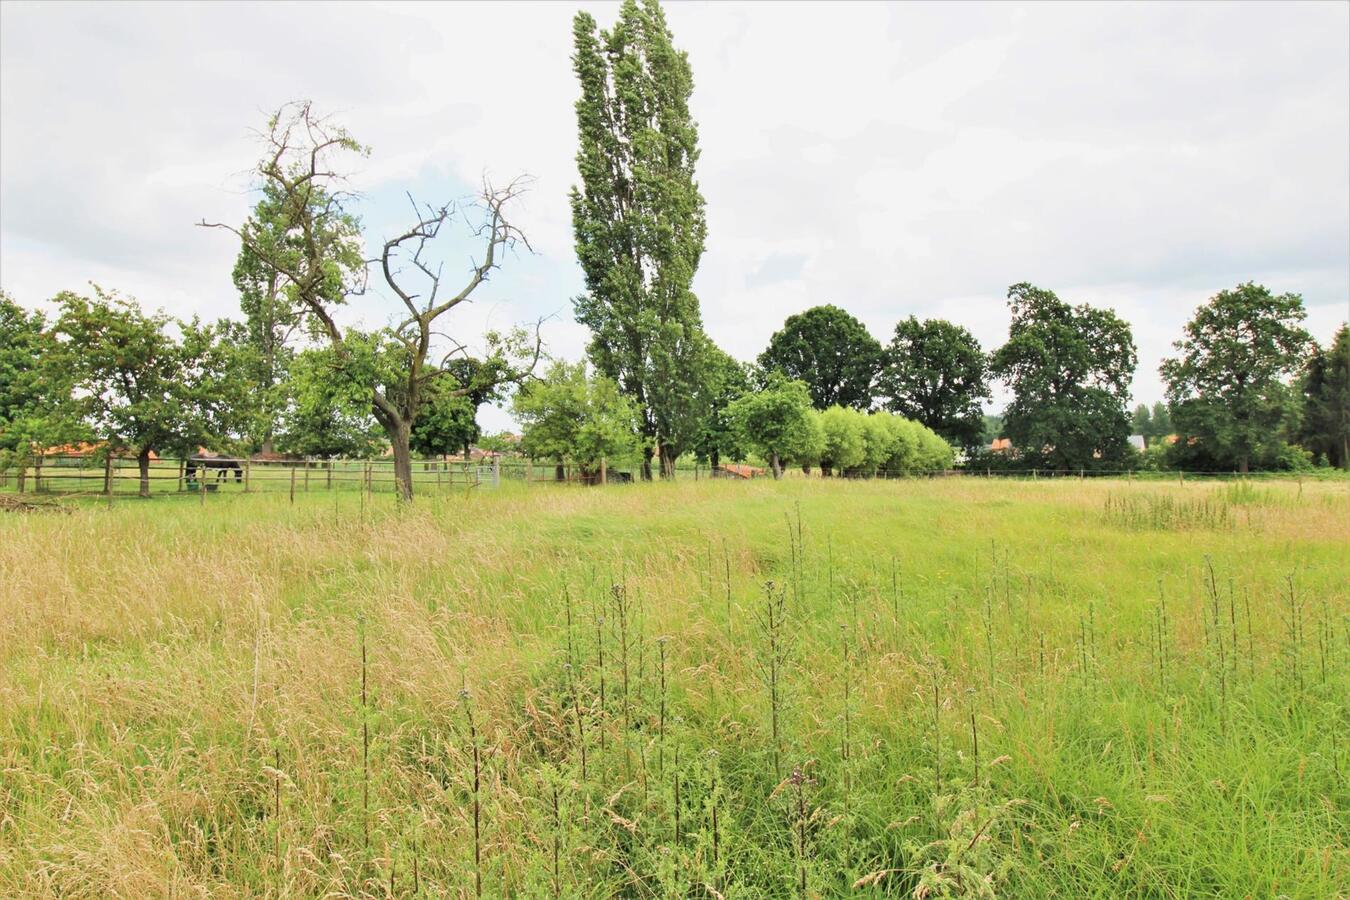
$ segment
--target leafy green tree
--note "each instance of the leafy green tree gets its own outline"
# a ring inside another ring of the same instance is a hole
[[[863,464],[866,453],[865,422],[866,416],[856,410],[836,405],[821,412],[819,418],[824,437],[824,447],[820,459],[822,475],[828,477],[837,471],[840,475]]]
[[[303,239],[303,233],[288,229],[290,219],[274,184],[266,184],[250,219],[250,238],[242,242],[232,275],[245,321],[234,338],[247,365],[247,374],[252,386],[252,407],[247,437],[252,445],[266,453],[274,452],[274,435],[287,398],[283,385],[294,352],[289,343],[303,322],[303,307],[296,302],[293,287],[279,269],[268,263],[269,256],[282,253],[295,260],[300,248],[286,245]],[[319,207],[329,199],[316,190],[307,201],[314,207],[307,217],[324,223],[337,234],[327,234],[321,227],[319,240],[333,248],[338,267],[352,270],[359,264],[352,244],[344,239],[355,234],[358,227],[354,219],[334,218],[328,221]],[[255,246],[266,248],[262,253]]]
[[[764,389],[744,394],[728,407],[728,416],[740,435],[743,444],[758,453],[769,462],[775,479],[782,477],[784,461],[811,457],[818,450],[819,431],[812,413],[811,395],[804,382],[788,379],[777,373],[769,373]]]
[[[766,371],[774,371],[806,383],[815,408],[823,410],[835,405],[864,410],[872,406],[874,385],[881,364],[882,348],[860,321],[836,306],[825,304],[788,317],[783,328],[772,336],[768,346],[759,358],[759,365]]]
[[[1163,361],[1159,370],[1166,384],[1172,419],[1185,445],[1192,438],[1217,465],[1235,464],[1240,472],[1247,473],[1253,460],[1269,460],[1278,453],[1286,427],[1292,423],[1296,410],[1287,380],[1296,373],[1313,340],[1300,325],[1306,315],[1302,298],[1296,294],[1275,295],[1263,286],[1249,282],[1220,292],[1199,308],[1185,328],[1184,337],[1173,345],[1182,355]]]
[[[200,444],[218,443],[220,436],[211,427],[229,427],[229,367],[215,352],[213,330],[195,323],[176,322],[162,313],[145,314],[134,301],[96,287],[94,299],[63,291],[56,299],[61,311],[54,329],[59,345],[57,354],[72,376],[76,399],[94,437],[107,442],[110,450],[125,449],[135,452],[139,468],[141,497],[150,493],[149,459],[153,452],[189,452]],[[172,325],[182,333],[181,341],[169,332]]]
[[[467,459],[473,445],[482,434],[476,420],[478,408],[482,403],[497,399],[499,395],[499,373],[493,371],[493,365],[470,357],[460,357],[446,363],[444,376],[429,382],[424,392],[422,408],[414,422],[411,443],[413,451],[425,456],[446,455],[461,451]]]
[[[1003,419],[1002,415],[993,415],[987,414],[983,416],[983,430],[981,436],[981,441],[984,447],[989,447],[993,441],[1002,436],[1003,426]]]
[[[528,382],[517,391],[513,403],[514,414],[522,424],[521,449],[532,458],[553,458],[558,464],[558,481],[564,478],[564,462],[573,461],[587,478],[597,472],[603,460],[628,455],[636,450],[637,409],[621,392],[613,380],[601,375],[588,376],[585,364],[559,361],[553,364],[543,380]]]
[[[287,404],[281,417],[277,445],[281,451],[302,456],[328,459],[340,457],[368,458],[377,454],[383,446],[382,430],[373,417],[369,400],[370,384],[365,378],[353,376],[348,367],[348,358],[340,355],[331,347],[318,347],[299,352],[292,362],[285,386],[288,394]]]
[[[878,387],[888,409],[925,425],[953,443],[970,449],[980,444],[984,429],[982,402],[991,396],[987,381],[987,359],[975,337],[963,327],[941,319],[919,320],[912,316],[896,325],[894,336],[885,351]]]
[[[1151,424],[1152,432],[1150,436],[1159,439],[1163,439],[1172,434],[1173,427],[1167,405],[1163,402],[1159,401],[1154,403],[1151,414]]]
[[[462,452],[467,460],[472,445],[481,433],[476,420],[476,408],[468,398],[445,389],[454,385],[448,378],[430,383],[423,396],[423,405],[414,422],[411,437],[411,450],[422,456],[442,456]]]
[[[1143,439],[1145,450],[1149,445],[1149,439],[1154,435],[1155,430],[1150,410],[1147,404],[1138,404],[1131,415],[1131,433],[1140,435]]]
[[[21,470],[32,462],[34,447],[44,448],[84,437],[87,432],[74,405],[69,368],[57,359],[58,346],[44,315],[39,311],[27,311],[0,290],[0,472],[16,466]]]
[[[1343,324],[1338,330],[1329,349],[1315,347],[1307,362],[1301,384],[1303,414],[1299,437],[1304,447],[1326,458],[1329,464],[1344,469],[1350,468],[1350,327]]]
[[[599,372],[615,381],[640,409],[644,449],[643,477],[651,478],[651,453],[660,453],[663,474],[672,474],[675,459],[696,442],[711,399],[705,381],[710,344],[703,334],[698,299],[690,288],[707,237],[704,202],[693,176],[698,155],[697,129],[687,107],[694,83],[686,54],[676,49],[657,0],[625,0],[613,29],[601,32],[588,12],[574,18],[574,68],[582,90],[576,108],[579,135],[578,166],[581,184],[570,192],[577,255],[585,277],[586,292],[574,301],[576,318],[593,332],[588,354]]]
[[[1073,469],[1120,462],[1129,450],[1128,388],[1136,363],[1136,352],[1129,326],[1110,310],[1097,309],[1085,304],[1074,307],[1060,300],[1054,293],[1023,282],[1008,288],[1012,319],[1008,341],[993,354],[990,371],[1009,385],[1015,397],[1004,413],[1003,430],[1028,463]]]
[[[694,449],[698,459],[707,462],[714,468],[719,466],[723,458],[740,459],[744,457],[744,449],[739,443],[737,433],[727,415],[727,409],[732,402],[750,389],[749,375],[745,366],[715,346],[710,348],[707,359],[706,381],[710,397],[709,409],[702,423]]]
[[[483,449],[493,453],[502,454],[515,454],[519,449],[519,436],[507,431],[497,432],[497,433],[481,435],[479,439],[479,446]]]
[[[215,223],[237,235],[262,268],[278,273],[293,304],[302,310],[311,331],[331,346],[349,377],[366,377],[372,414],[386,434],[393,454],[395,480],[400,499],[412,500],[412,429],[428,385],[447,374],[433,352],[443,334],[442,318],[466,300],[499,267],[501,257],[525,238],[508,220],[505,210],[524,188],[519,180],[500,190],[485,184],[477,209],[481,224],[475,231],[481,250],[460,290],[448,296],[442,293],[442,269],[427,256],[446,222],[458,216],[454,205],[414,207],[416,222],[401,234],[384,241],[375,264],[390,292],[402,303],[404,317],[376,338],[343,330],[335,313],[350,297],[363,293],[367,274],[353,196],[344,187],[343,159],[368,153],[344,128],[317,114],[309,102],[290,103],[270,118],[264,139],[265,153],[254,171],[266,202],[239,228]],[[532,369],[541,352],[536,329],[532,349],[526,333],[518,329],[506,335],[485,335],[496,370],[518,379]]]

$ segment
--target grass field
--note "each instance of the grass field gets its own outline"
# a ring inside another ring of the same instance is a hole
[[[409,509],[357,493],[221,495],[78,503],[71,514],[0,512],[0,896],[118,896],[909,897],[1333,897],[1350,895],[1350,482],[1229,484],[932,479],[869,483],[796,479],[775,483],[698,482],[598,489],[510,485],[425,498]]]

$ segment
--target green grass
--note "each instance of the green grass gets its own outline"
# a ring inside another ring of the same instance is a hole
[[[426,497],[401,510],[388,495],[267,493],[77,501],[71,514],[0,512],[0,896],[370,895],[484,896],[793,897],[804,896],[1333,897],[1350,893],[1350,722],[1350,484],[932,480],[855,482],[796,479],[775,483],[696,482],[597,489],[514,484]],[[765,621],[775,595],[787,616]]]

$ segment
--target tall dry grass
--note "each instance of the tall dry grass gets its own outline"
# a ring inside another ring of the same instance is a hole
[[[89,504],[68,515],[5,515],[0,526],[0,895],[77,897],[413,895],[564,896],[1099,895],[1335,895],[1347,892],[1347,747],[1350,483],[1184,484],[951,481],[708,483],[580,489],[533,486],[423,499],[410,509],[344,496],[240,497]],[[1120,513],[1159,504],[1225,509],[1222,521]],[[772,641],[762,620],[768,580],[783,601]]]

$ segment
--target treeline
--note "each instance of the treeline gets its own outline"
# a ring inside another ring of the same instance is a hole
[[[586,288],[574,301],[574,316],[592,333],[585,363],[554,362],[546,372],[538,325],[470,339],[453,333],[453,310],[484,286],[524,236],[510,218],[524,181],[484,188],[475,203],[413,204],[406,230],[382,240],[366,236],[347,177],[369,149],[306,101],[286,104],[265,122],[253,178],[259,200],[243,223],[200,222],[233,235],[239,249],[233,272],[244,320],[178,321],[96,287],[91,296],[60,294],[52,318],[0,299],[0,465],[25,464],[36,449],[89,439],[148,461],[152,453],[269,451],[323,457],[392,452],[400,496],[412,497],[412,456],[458,452],[479,440],[477,406],[512,395],[525,453],[590,468],[607,458],[637,457],[644,478],[671,474],[686,453],[713,464],[754,457],[778,472],[791,464],[843,475],[925,471],[950,465],[956,448],[974,465],[1074,469],[1137,468],[1128,385],[1138,363],[1130,326],[1109,310],[1067,303],[1048,290],[1023,282],[1008,289],[1012,325],[1004,344],[987,354],[967,329],[947,321],[904,318],[884,347],[855,317],[835,306],[819,306],[788,318],[752,366],[734,360],[706,335],[692,284],[707,238],[705,203],[695,178],[699,131],[688,110],[694,79],[656,0],[627,1],[609,30],[579,12],[573,28],[579,179],[570,196],[575,245]],[[1146,464],[1232,470],[1346,463],[1350,452],[1350,339],[1342,327],[1330,348],[1319,348],[1303,328],[1303,299],[1245,283],[1219,293],[1197,311],[1161,372],[1167,385],[1166,430],[1158,407],[1148,412]],[[398,321],[367,331],[341,325],[345,309],[366,297],[372,277],[399,305]],[[443,228],[464,224],[479,250],[461,281],[451,285],[435,259]],[[998,381],[1013,395],[998,426],[1011,451],[988,453],[985,408]]]
[[[960,448],[977,464],[1075,470],[1137,467],[1128,406],[1137,357],[1130,326],[1110,310],[1064,302],[1051,291],[1023,282],[1008,289],[1012,325],[1006,343],[987,355],[966,328],[940,320],[904,319],[885,348],[852,316],[835,306],[821,306],[790,317],[752,367],[741,367],[706,336],[691,285],[707,235],[704,201],[694,176],[699,135],[687,107],[694,85],[687,57],[675,48],[659,3],[629,1],[611,29],[601,30],[587,12],[576,15],[573,66],[582,89],[577,103],[579,184],[571,194],[574,234],[587,291],[575,300],[576,318],[592,330],[588,356],[595,373],[632,404],[647,478],[654,458],[666,472],[688,451],[712,461],[754,451],[771,464],[810,457],[803,418],[794,411],[803,389],[813,409],[885,410],[907,417]],[[1168,386],[1167,416],[1179,436],[1159,464],[1242,470],[1310,464],[1314,458],[1345,467],[1350,419],[1345,330],[1325,352],[1300,325],[1306,315],[1301,297],[1246,284],[1216,294],[1196,315],[1161,371]],[[1013,394],[1000,425],[1013,450],[995,455],[984,452],[984,404],[996,379]]]
[[[147,313],[134,300],[94,287],[91,297],[65,292],[54,298],[55,316],[27,310],[0,292],[0,443],[0,469],[29,464],[37,451],[69,444],[96,443],[100,453],[125,453],[138,459],[145,488],[151,454],[190,455],[202,447],[229,454],[276,453],[325,458],[374,456],[389,446],[371,411],[368,388],[325,347],[297,349],[288,342],[260,342],[256,320],[182,321],[160,313]],[[480,388],[482,363],[469,359],[452,362],[443,382],[448,387],[469,386],[467,395],[437,387],[428,392],[412,434],[412,445],[423,456],[459,452],[477,440],[476,406],[496,395]]]

